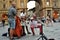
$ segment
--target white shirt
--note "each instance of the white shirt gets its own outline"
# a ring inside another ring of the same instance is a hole
[[[21,25],[26,27],[26,22],[21,22]]]
[[[32,23],[30,20],[30,26],[33,25],[35,27],[37,27],[37,21],[33,20]]]
[[[22,12],[20,15],[20,17],[25,17],[26,15],[26,14]]]

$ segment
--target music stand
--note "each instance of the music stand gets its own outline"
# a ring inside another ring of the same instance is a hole
[[[42,40],[45,40],[43,39],[48,40],[48,38],[44,35],[43,30],[43,23],[40,27],[41,31],[40,29],[41,33],[40,35],[42,35],[36,40],[40,40],[38,39],[42,38]]]

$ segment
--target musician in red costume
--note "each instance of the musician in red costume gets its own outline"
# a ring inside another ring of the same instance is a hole
[[[23,31],[20,21],[20,19],[17,15],[16,18],[16,27],[14,31],[14,35],[17,35],[17,37],[21,37],[22,34],[23,36]]]

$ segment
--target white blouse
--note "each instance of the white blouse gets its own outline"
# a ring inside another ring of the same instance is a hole
[[[35,27],[37,27],[37,21],[33,20],[32,23],[30,20],[30,26],[33,25]]]

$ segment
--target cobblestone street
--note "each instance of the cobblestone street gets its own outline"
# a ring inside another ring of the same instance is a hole
[[[56,40],[60,40],[60,23],[53,23],[53,26],[45,27],[46,26],[43,27],[45,36],[48,38],[54,38]],[[21,39],[15,39],[18,40],[37,40],[38,39],[40,35],[39,34],[39,29],[37,27],[35,30],[35,34],[37,35],[33,36],[31,35],[33,34],[26,34],[26,36],[19,38]],[[8,26],[4,26],[6,27],[0,27],[0,40],[9,40],[9,38],[7,37],[2,37],[2,34],[7,32]],[[29,29],[31,33],[30,26],[29,28]],[[41,40],[41,39],[40,38],[40,40]]]

